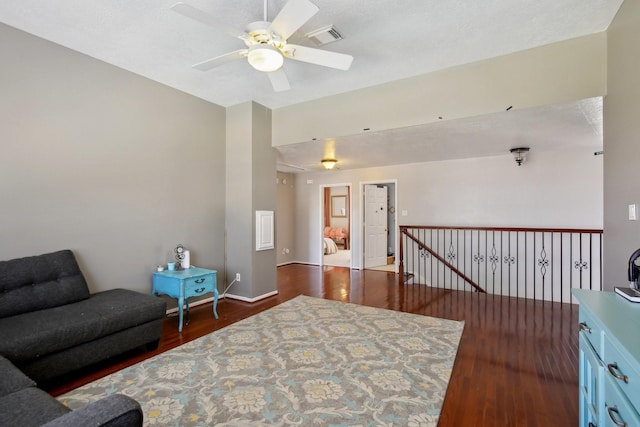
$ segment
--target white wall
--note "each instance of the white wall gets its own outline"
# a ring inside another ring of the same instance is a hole
[[[603,228],[603,156],[595,156],[591,150],[575,151],[531,152],[527,163],[518,167],[510,154],[504,156],[353,170],[296,174],[296,259],[301,262],[319,264],[321,255],[320,235],[318,228],[321,222],[320,201],[320,185],[350,182],[352,186],[352,253],[355,267],[361,267],[361,207],[362,203],[361,182],[397,179],[398,225],[516,226],[531,227]],[[407,217],[400,216],[403,210],[407,210]]]

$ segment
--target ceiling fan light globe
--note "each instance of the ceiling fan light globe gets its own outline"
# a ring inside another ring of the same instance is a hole
[[[266,44],[259,44],[261,45],[256,45],[249,48],[248,57],[248,61],[251,66],[257,70],[265,72],[270,72],[275,71],[282,67],[284,59],[280,51],[274,47]]]

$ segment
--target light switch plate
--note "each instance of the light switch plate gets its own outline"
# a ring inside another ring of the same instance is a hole
[[[628,215],[630,220],[634,221],[637,220],[637,204],[629,204],[628,208],[629,210]]]

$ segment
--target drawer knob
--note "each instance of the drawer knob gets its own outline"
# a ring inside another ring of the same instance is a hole
[[[205,289],[205,287],[201,287],[203,288],[199,288],[195,290],[196,293],[200,293],[204,291]]]
[[[197,279],[196,278],[195,283],[199,284],[204,282],[207,279],[203,277],[204,278]]]
[[[618,365],[615,361],[614,363],[608,364],[607,367],[612,376],[613,376],[617,379],[624,381],[624,383],[629,383],[628,376],[623,374],[619,371]]]
[[[618,420],[617,418],[620,418],[620,415],[616,405],[612,407],[607,407],[607,410],[610,418],[613,422],[616,425],[622,427],[628,427],[628,425],[626,422]],[[616,414],[616,416],[613,415]]]
[[[580,330],[590,333],[592,332],[592,329],[589,327],[588,327],[586,322],[579,322]]]

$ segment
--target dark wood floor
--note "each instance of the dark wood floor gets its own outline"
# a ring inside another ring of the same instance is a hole
[[[166,319],[163,326],[163,334],[158,350],[151,352],[137,352],[46,388],[51,394],[58,395],[91,381],[267,309],[301,294],[418,314],[465,321],[465,326],[441,415],[439,426],[576,426],[578,421],[577,344],[578,307],[574,305],[534,301],[467,292],[451,291],[411,285],[399,286],[393,273],[368,270],[360,271],[337,267],[322,267],[294,264],[278,268],[278,295],[251,304],[228,299],[220,302],[218,308],[219,320],[213,320],[210,304],[191,309],[191,323],[178,334],[176,317]]]

